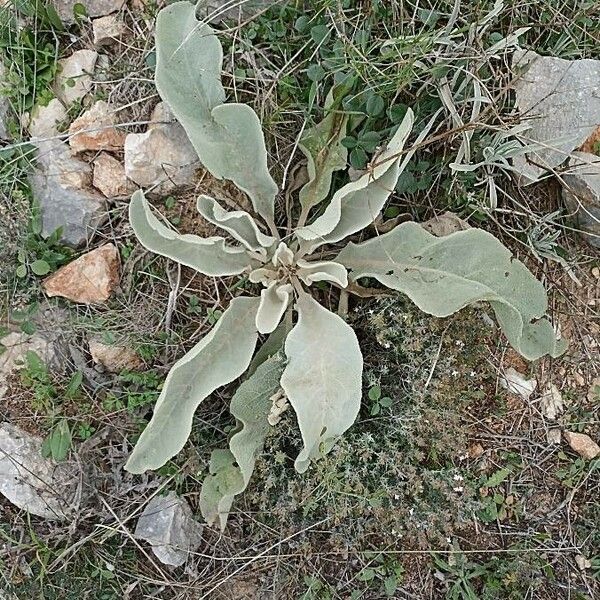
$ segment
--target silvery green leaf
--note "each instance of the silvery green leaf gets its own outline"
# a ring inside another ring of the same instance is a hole
[[[292,250],[287,246],[285,242],[280,242],[272,258],[272,264],[275,266],[281,265],[288,266],[292,265],[294,261],[294,254]]]
[[[267,286],[274,282],[278,280],[278,275],[276,271],[271,268],[260,267],[251,271],[249,275],[249,281],[252,283],[262,283]]]
[[[301,259],[297,259],[297,275],[299,279],[309,286],[318,281],[328,281],[333,282],[344,288],[348,285],[347,269],[342,265],[333,261],[311,262]]]
[[[202,238],[194,235],[186,234],[180,234],[164,225],[159,219],[154,216],[142,191],[138,190],[133,194],[129,208],[129,217],[131,225],[139,241],[144,247],[153,252],[177,261],[184,265],[191,267],[203,274],[213,276],[222,276],[239,274],[252,267],[254,263],[245,249],[227,246],[224,239],[219,237]]]
[[[259,307],[256,316],[256,327],[259,333],[266,334],[273,332],[278,325],[289,303],[290,297],[293,289],[291,284],[282,284],[274,282],[266,288],[262,290]]]
[[[401,171],[402,151],[413,125],[414,117],[412,110],[408,109],[404,118],[385,150],[374,159],[375,165],[371,172],[367,172],[357,180],[349,183],[336,192],[323,214],[312,223],[296,230],[296,234],[306,251],[310,253],[322,244],[336,242],[362,229],[375,220],[394,188]]]
[[[202,485],[199,502],[200,510],[206,522],[212,527],[218,520],[222,531],[225,529],[234,496],[245,489],[244,479],[240,470],[236,464],[235,457],[229,449],[214,449],[211,454],[209,465],[209,472]]]
[[[276,241],[274,237],[265,234],[261,232],[251,215],[242,210],[228,211],[222,208],[217,201],[210,197],[202,194],[197,201],[197,208],[201,215],[208,221],[220,227],[229,233],[237,240],[250,250],[257,252],[262,252],[266,255],[265,251],[273,246]]]
[[[291,314],[289,320],[286,314],[277,327],[267,338],[262,344],[254,356],[247,371],[247,375],[251,376],[261,364],[279,352],[280,350],[283,351],[283,344],[292,327]]]
[[[304,444],[304,448],[296,459],[295,466],[300,473],[308,468],[310,460],[328,452],[336,441],[353,423],[359,411],[361,399],[362,366],[363,362],[356,335],[350,326],[339,317],[322,306],[308,294],[302,294],[297,301],[298,322],[288,336],[285,345],[285,352],[289,362],[282,376],[281,385],[296,413]]]
[[[229,444],[230,450],[219,450],[212,453],[210,467],[210,474],[204,481],[200,496],[200,506],[203,516],[210,525],[214,524],[218,519],[222,530],[224,530],[234,496],[241,493],[246,489],[254,468],[256,458],[263,448],[264,442],[271,428],[267,419],[272,407],[272,398],[280,388],[280,380],[285,364],[283,353],[279,353],[268,359],[259,366],[254,374],[241,384],[231,401],[231,413],[239,422],[238,430],[232,437]]]
[[[270,223],[273,221],[274,201],[278,189],[268,170],[265,144],[259,119],[250,106],[235,103],[225,104],[225,95],[221,82],[221,74],[223,57],[221,44],[208,24],[199,22],[196,18],[194,5],[187,2],[180,2],[170,5],[159,12],[156,25],[156,49],[157,53],[156,86],[160,94],[184,128],[202,163],[215,178],[231,180],[239,188],[248,194],[256,211]]]
[[[347,161],[347,149],[341,144],[341,140],[345,136],[348,116],[336,109],[336,89],[332,88],[327,96],[324,107],[326,115],[322,121],[310,128],[306,129],[299,142],[299,147],[307,159],[307,167],[309,180],[301,189],[299,195],[300,202],[305,212],[322,201],[329,195],[333,172],[345,168]]]
[[[149,469],[158,469],[183,448],[190,434],[194,412],[200,403],[215,390],[239,377],[250,364],[258,336],[254,323],[259,302],[258,298],[246,298],[241,297],[233,300],[211,331],[183,357],[177,361],[168,374],[156,404],[152,418],[140,437],[125,467],[131,473],[141,473]]]
[[[404,293],[423,311],[439,317],[445,317],[476,301],[489,301],[509,342],[527,359],[534,360],[546,354],[558,357],[564,350],[567,344],[557,340],[552,324],[544,317],[547,309],[547,298],[543,286],[511,252],[489,233],[475,229],[457,232],[440,238],[433,236],[416,223],[409,222],[400,225],[390,232],[360,244],[349,243],[335,259],[351,270],[350,277],[353,281],[361,277],[374,277],[384,285]]]

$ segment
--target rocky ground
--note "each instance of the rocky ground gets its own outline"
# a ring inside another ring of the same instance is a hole
[[[526,363],[502,339],[486,306],[474,307],[442,321],[422,314],[402,297],[382,297],[355,303],[349,312],[365,355],[364,406],[358,421],[328,457],[300,476],[292,468],[300,441],[288,410],[259,460],[253,482],[235,506],[225,534],[201,524],[198,509],[200,487],[210,453],[234,426],[225,409],[232,390],[214,394],[199,414],[186,450],[158,472],[133,477],[122,466],[147,421],[169,366],[214,325],[240,282],[235,278],[209,279],[148,253],[136,241],[126,218],[129,196],[141,187],[178,230],[210,235],[214,229],[195,212],[195,196],[205,192],[234,207],[248,202],[235,189],[204,171],[184,131],[154,89],[154,18],[161,2],[108,0],[55,2],[0,2],[0,199],[0,245],[3,324],[0,333],[0,578],[0,598],[307,598],[596,598],[600,592],[600,446],[600,373],[598,305],[600,296],[600,18],[594,1],[569,9],[552,2],[466,4],[458,15],[448,1],[407,7],[403,3],[343,2],[210,3],[203,9],[223,35],[226,84],[231,95],[254,106],[264,123],[271,164],[284,189],[280,209],[294,199],[306,167],[295,153],[296,137],[306,122],[317,119],[329,76],[343,63],[359,73],[360,87],[381,100],[370,100],[365,113],[371,141],[396,122],[392,107],[414,106],[419,126],[435,124],[400,180],[383,219],[426,221],[435,236],[478,225],[500,237],[547,286],[553,323],[570,345],[564,357]],[[351,168],[360,171],[373,150],[364,131],[352,143]]]

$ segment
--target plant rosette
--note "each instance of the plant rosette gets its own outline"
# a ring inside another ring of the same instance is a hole
[[[542,284],[491,234],[474,228],[437,238],[412,221],[363,242],[341,245],[344,239],[370,226],[379,216],[404,169],[429,130],[425,126],[409,150],[404,148],[413,127],[414,114],[409,108],[388,143],[379,149],[363,175],[331,193],[333,173],[348,167],[347,149],[342,142],[347,136],[348,115],[339,109],[346,90],[342,83],[333,87],[326,98],[324,120],[304,130],[299,146],[307,161],[308,181],[299,192],[299,217],[289,236],[281,237],[275,216],[278,187],[268,171],[266,147],[259,118],[249,105],[227,102],[221,79],[223,54],[220,42],[209,24],[198,21],[193,4],[178,2],[159,11],[156,28],[156,87],[184,128],[203,165],[214,177],[231,181],[250,198],[254,212],[228,211],[207,195],[200,196],[196,205],[201,215],[236,241],[234,246],[221,236],[203,237],[175,232],[153,213],[141,190],[134,193],[130,206],[130,223],[143,247],[212,277],[247,275],[250,282],[263,286],[259,297],[235,297],[210,332],[174,364],[165,381],[151,420],[139,439],[125,467],[134,474],[161,467],[183,448],[192,430],[193,415],[200,403],[218,388],[248,373],[232,397],[230,409],[238,424],[226,449],[213,450],[199,505],[207,522],[225,527],[234,497],[245,490],[265,440],[288,401],[295,412],[304,445],[294,463],[300,473],[326,452],[355,421],[361,405],[363,360],[356,334],[343,318],[321,305],[311,294],[312,284],[326,282],[348,292],[357,291],[359,279],[367,277],[408,296],[422,311],[443,318],[475,302],[488,301],[508,342],[528,360],[563,353],[567,343],[557,339],[552,323],[546,318],[547,298]],[[256,353],[260,333],[269,336]]]

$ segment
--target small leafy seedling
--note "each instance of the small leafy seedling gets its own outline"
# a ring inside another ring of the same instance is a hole
[[[67,457],[72,443],[72,435],[70,427],[66,419],[60,419],[57,424],[43,441],[41,451],[43,456],[47,458],[51,458],[56,461],[62,461]]]
[[[382,408],[389,408],[393,402],[391,398],[387,397],[382,397],[381,388],[378,386],[374,386],[369,389],[368,393],[368,397],[371,402],[370,413],[373,416],[380,414]]]
[[[247,104],[227,103],[221,79],[223,52],[219,40],[208,24],[197,21],[194,5],[180,1],[161,10],[156,21],[156,84],[159,93],[184,128],[204,167],[216,178],[230,180],[249,197],[254,214],[242,210],[228,211],[206,194],[197,199],[197,209],[205,219],[231,235],[237,246],[218,236],[206,238],[175,232],[153,213],[142,191],[133,194],[129,211],[131,225],[142,246],[211,277],[242,275],[263,288],[259,297],[235,297],[207,335],[172,366],[156,403],[153,416],[137,443],[125,467],[134,474],[159,468],[182,449],[191,433],[194,411],[212,392],[250,371],[232,398],[230,410],[239,423],[226,448],[213,451],[200,497],[200,508],[207,521],[225,526],[234,497],[245,489],[284,396],[295,411],[304,446],[295,460],[296,471],[305,472],[312,461],[327,453],[357,418],[361,403],[363,359],[356,334],[343,318],[318,303],[321,284],[333,285],[343,293],[360,291],[359,280],[367,277],[406,295],[425,312],[443,318],[474,302],[488,301],[510,343],[527,359],[560,354],[565,348],[545,315],[548,301],[543,287],[514,255],[490,234],[473,228],[438,239],[415,222],[406,222],[365,242],[340,245],[344,239],[369,227],[379,217],[399,177],[428,131],[422,130],[410,151],[403,150],[413,126],[413,112],[409,108],[387,142],[376,151],[364,174],[329,194],[334,173],[347,167],[348,150],[341,142],[347,136],[350,116],[341,106],[347,89],[343,81],[332,87],[325,101],[325,119],[304,131],[299,146],[307,160],[308,181],[299,192],[299,215],[284,237],[278,227],[275,210],[278,187],[268,170],[266,147],[258,115]],[[384,110],[376,98],[365,108],[368,119]],[[254,356],[259,334],[269,335],[263,348]],[[310,35],[324,39],[330,32],[313,28]]]

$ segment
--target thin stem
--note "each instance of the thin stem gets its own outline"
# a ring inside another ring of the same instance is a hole
[[[307,205],[303,206],[298,222],[296,228],[300,228],[304,226],[307,220],[309,212],[311,207],[307,204]]]
[[[281,240],[278,230],[275,223],[273,219],[269,218],[270,219],[265,219],[265,221],[268,227],[271,234],[275,237],[277,241]]]

